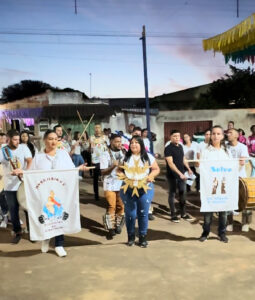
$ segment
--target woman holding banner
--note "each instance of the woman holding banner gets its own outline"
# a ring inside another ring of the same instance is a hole
[[[230,152],[226,147],[224,137],[224,129],[220,126],[217,125],[212,128],[211,137],[208,146],[202,150],[201,155],[201,160],[224,160],[233,158]],[[227,243],[228,239],[225,234],[226,230],[227,218],[227,211],[220,211],[218,221],[218,236],[220,241]],[[210,232],[210,227],[212,222],[213,212],[204,212],[204,219],[203,232],[200,238],[200,241],[203,242],[207,239]],[[217,188],[219,184],[222,191],[225,189],[224,182],[218,182],[216,177],[214,181],[213,189]]]
[[[47,130],[44,135],[44,139],[45,147],[44,151],[36,154],[33,160],[30,170],[50,170],[55,169],[59,170],[70,169],[76,168],[72,161],[70,156],[66,151],[62,149],[58,149],[58,136],[54,130]],[[59,257],[61,257],[68,255],[63,247],[64,243],[64,235],[60,235],[55,237],[55,251]],[[44,253],[48,252],[49,248],[49,245],[50,239],[42,241],[41,251]],[[79,171],[86,171],[89,169],[83,164],[79,166]],[[23,174],[23,170],[17,169],[13,171],[13,175]],[[50,211],[50,207],[48,206],[48,210]]]

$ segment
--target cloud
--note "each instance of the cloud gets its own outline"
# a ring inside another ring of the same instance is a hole
[[[4,76],[2,75],[9,76],[29,76],[33,74],[30,72],[25,71],[16,69],[2,68],[0,68],[0,76]]]

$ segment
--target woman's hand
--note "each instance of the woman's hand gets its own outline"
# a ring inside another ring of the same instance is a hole
[[[83,164],[81,165],[77,168],[81,171],[89,171],[89,169],[86,165],[88,164]]]
[[[148,175],[147,180],[147,182],[154,182],[155,180],[154,181],[154,176],[152,175]]]

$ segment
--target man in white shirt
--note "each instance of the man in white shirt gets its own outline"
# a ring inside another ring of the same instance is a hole
[[[17,176],[13,176],[12,171],[15,169],[29,169],[32,162],[32,158],[31,153],[26,145],[19,145],[20,139],[19,133],[15,130],[10,130],[7,134],[9,139],[8,144],[0,149],[0,162],[3,166],[4,184],[4,189],[8,207],[11,217],[11,221],[13,226],[13,230],[15,234],[15,236],[12,243],[16,244],[20,241],[21,237],[21,227],[19,215],[19,204],[17,200],[17,191],[19,187],[22,179]]]
[[[1,164],[0,166],[0,182],[1,186],[0,193],[0,206],[1,210],[0,211],[0,215],[1,219],[0,228],[5,228],[7,227],[8,219],[8,207],[5,196],[3,186],[3,170]],[[6,145],[7,137],[5,133],[0,133],[0,149],[4,146]]]
[[[98,184],[99,176],[101,175],[100,170],[100,157],[107,149],[108,141],[109,141],[108,137],[103,134],[101,125],[99,124],[95,124],[94,129],[94,135],[90,137],[90,146],[92,161],[93,166],[95,166],[95,168],[93,172],[93,187],[96,201],[99,201],[99,188]]]
[[[124,222],[124,205],[120,197],[120,190],[122,183],[122,181],[118,179],[116,171],[119,165],[123,162],[124,156],[121,150],[121,136],[112,133],[110,140],[110,146],[107,151],[103,153],[100,157],[100,165],[101,173],[104,177],[104,185],[103,183],[105,197],[108,203],[108,205],[106,213],[103,217],[105,227],[109,230],[110,237],[112,238],[116,233],[120,235]]]
[[[207,129],[204,134],[205,138],[205,140],[199,143],[198,146],[199,151],[198,154],[198,158],[199,160],[202,151],[207,147],[210,140],[211,134],[211,129]]]
[[[60,124],[56,124],[58,125],[54,126],[53,130],[54,130],[58,137],[58,144],[57,148],[59,149],[63,149],[67,151],[69,154],[71,150],[71,148],[68,142],[64,139],[63,138],[63,130],[61,125]]]
[[[238,141],[239,133],[237,129],[233,128],[229,129],[227,134],[228,142],[227,147],[231,153],[234,159],[235,158],[240,158],[239,177],[243,177],[243,178],[247,177],[246,171],[245,168],[245,161],[244,159],[249,157],[248,149],[247,146],[239,142]],[[249,225],[251,222],[252,214],[252,210],[245,209],[242,213],[242,231],[248,232],[249,230]],[[227,231],[233,231],[233,212],[231,212],[228,217],[228,222]]]

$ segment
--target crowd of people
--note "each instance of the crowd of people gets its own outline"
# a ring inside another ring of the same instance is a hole
[[[6,134],[0,132],[0,160],[3,170],[4,188],[0,195],[1,221],[0,227],[6,228],[9,217],[12,223],[14,235],[12,243],[16,244],[20,241],[22,234],[19,212],[19,203],[17,199],[17,191],[22,180],[23,172],[29,169],[40,170],[79,168],[79,180],[84,178],[84,172],[89,172],[93,179],[93,184],[95,201],[99,201],[99,179],[102,178],[103,182],[104,196],[107,202],[107,209],[102,221],[111,238],[122,232],[122,226],[126,224],[128,239],[127,245],[131,246],[135,244],[135,229],[136,219],[138,220],[139,246],[144,248],[148,246],[147,238],[148,220],[154,219],[151,203],[154,195],[154,180],[160,174],[160,170],[152,150],[152,144],[154,137],[148,135],[148,130],[130,124],[126,133],[119,131],[112,132],[110,128],[103,130],[100,124],[94,125],[94,134],[89,137],[87,133],[73,132],[69,128],[63,135],[63,128],[59,123],[51,130],[47,130],[44,135],[44,147],[39,151],[31,141],[28,131],[17,132],[16,130],[11,130]],[[255,125],[251,126],[251,135],[246,139],[243,129],[234,129],[234,122],[230,121],[225,132],[221,126],[215,126],[204,131],[199,143],[194,141],[194,137],[187,133],[182,136],[180,131],[176,129],[171,131],[169,141],[165,146],[165,157],[169,190],[168,200],[170,211],[170,220],[175,223],[179,223],[181,219],[192,222],[193,218],[187,211],[186,202],[186,192],[190,190],[190,184],[195,178],[195,187],[198,194],[200,190],[199,159],[214,160],[238,158],[240,162],[239,177],[247,177],[244,164],[247,157],[255,157]],[[219,241],[228,242],[225,231],[233,231],[233,217],[236,212],[218,212],[219,223],[218,230]],[[204,241],[208,238],[214,212],[204,213],[204,223],[200,241]],[[58,256],[67,256],[64,246],[64,236],[55,236],[55,250]],[[251,220],[251,210],[244,209],[242,213],[242,231],[248,231]],[[49,240],[42,241],[41,250],[44,254],[49,248]],[[179,203],[179,210],[176,209],[176,198]],[[29,220],[27,216],[26,221],[29,230]]]

